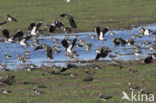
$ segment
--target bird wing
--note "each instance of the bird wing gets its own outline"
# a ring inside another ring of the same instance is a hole
[[[104,28],[102,31],[103,35],[108,32],[108,28]]]
[[[13,17],[10,18],[15,22],[18,22],[16,21],[18,20]]]
[[[33,36],[30,35],[25,37],[21,40],[24,42],[28,42],[26,41],[28,40]]]
[[[96,56],[95,60],[99,59],[101,57],[101,53],[98,53]]]
[[[43,48],[42,44],[41,46],[37,46],[34,50],[44,49]]]
[[[67,49],[69,46],[69,44],[66,39],[63,39],[61,42],[62,45]]]
[[[36,26],[36,28],[35,33],[37,31],[42,24],[42,22],[38,23]]]
[[[10,30],[4,29],[2,31],[3,36],[5,36],[5,38],[10,38],[9,31]]]
[[[72,43],[71,49],[75,46],[77,39],[74,39]]]
[[[77,26],[73,17],[71,16],[70,15],[69,20],[70,26],[73,28],[77,28]]]
[[[99,26],[95,28],[96,34],[97,32],[98,38],[99,38],[101,30]]]
[[[13,39],[14,41],[17,37],[19,41],[20,40],[23,38],[23,34],[25,34],[20,30],[18,30],[13,37]]]
[[[35,23],[31,23],[28,29],[28,30],[32,30],[35,25]]]

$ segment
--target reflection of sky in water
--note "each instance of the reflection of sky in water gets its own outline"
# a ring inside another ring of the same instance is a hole
[[[127,46],[129,45],[122,46],[120,45],[116,47],[114,47],[114,45],[112,42],[112,38],[117,37],[121,37],[124,39],[132,38],[131,33],[139,34],[139,28],[136,28],[131,30],[115,31],[111,31],[115,33],[115,35],[108,35],[111,33],[106,33],[105,38],[108,40],[104,41],[104,46],[114,49],[122,55],[116,58],[116,59],[121,60],[134,60],[137,58],[133,55],[126,55],[124,54],[133,53],[133,46]],[[77,33],[62,35],[64,34],[59,35],[55,35],[55,38],[59,39],[58,41],[60,44],[62,39],[63,39],[68,35],[70,39],[76,38],[71,35],[78,35],[78,38],[80,38],[89,43],[92,44],[90,51],[86,52],[84,47],[75,47],[72,49],[76,50],[79,55],[80,60],[91,60],[95,58],[96,54],[95,49],[101,47],[102,41],[100,41],[95,38],[96,39],[92,39],[88,36],[91,34],[97,35],[93,32],[83,32],[81,33]],[[9,64],[8,68],[17,68],[20,63],[16,58],[16,54],[23,55],[24,50],[23,51],[23,47],[16,43],[8,43],[0,42],[0,62],[1,60],[4,65],[4,63],[8,63]],[[48,61],[51,62],[55,62],[55,64],[61,66],[65,65],[65,62],[63,61],[68,61],[67,57],[65,57],[65,51],[62,45],[58,45],[60,46],[59,50],[61,50],[61,52],[57,54],[53,54],[54,59],[50,60],[47,59],[45,51],[43,50],[34,51],[34,48],[36,47],[31,48],[30,46],[24,49],[30,52],[31,51],[29,55],[25,57],[28,57],[32,59],[28,60],[39,66],[40,66],[42,62]],[[39,39],[40,39],[40,43],[47,44],[51,46],[53,46],[54,45],[52,40],[50,36],[40,36]],[[137,43],[137,45],[141,46],[141,42],[147,40],[148,40],[152,42],[152,37],[150,36],[144,36],[144,37],[138,40],[136,38],[135,40]],[[144,57],[148,55],[147,54],[151,52],[149,49],[143,49],[142,52],[143,52],[142,56]],[[148,28],[154,31],[156,31],[156,26],[154,25],[146,26],[146,28]],[[5,51],[7,51],[9,55],[13,56],[9,59],[9,60],[5,58]],[[105,60],[112,60],[108,57],[106,57]],[[28,41],[28,43],[32,43],[32,41]],[[114,54],[114,52],[110,53],[113,54]],[[149,47],[148,45],[147,47]]]

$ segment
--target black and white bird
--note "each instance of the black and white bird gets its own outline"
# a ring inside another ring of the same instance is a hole
[[[68,19],[69,23],[72,28],[77,28],[76,21],[75,23],[75,18],[72,16],[68,14],[61,14],[60,17],[64,17]]]
[[[74,39],[72,43],[73,44],[69,44],[68,40],[67,39],[63,39],[61,42],[62,44],[65,48],[67,52],[71,53],[75,52],[72,50],[76,43],[77,39]]]
[[[54,23],[52,23],[49,28],[49,33],[53,34],[55,32],[56,26]]]
[[[2,23],[1,21],[0,26],[6,24],[8,22],[6,21],[3,22]]]
[[[101,49],[99,54],[98,52],[95,59],[96,60],[98,60],[100,58],[104,58],[108,56],[108,54],[112,51],[108,50]]]
[[[60,21],[56,20],[52,23],[53,25],[54,26],[55,26],[57,30],[63,30],[64,28],[64,24]]]
[[[7,13],[7,17],[6,15],[8,21],[18,22],[17,21],[13,16],[12,16],[8,14]]]
[[[35,23],[34,22],[30,23],[30,24],[28,28],[29,31],[31,32],[31,31],[35,25]]]
[[[17,38],[17,40],[21,40],[23,37],[23,32],[20,30],[17,31],[14,35],[15,36],[10,37],[10,35],[9,30],[5,29],[3,29],[2,32],[3,36],[6,38],[5,42],[14,42]]]
[[[105,101],[112,98],[112,96],[105,96],[100,93],[99,95],[101,100]]]
[[[149,36],[150,34],[151,36],[152,30],[145,28],[142,27],[140,30],[140,34]]]
[[[38,30],[42,24],[42,20],[41,22],[35,25],[33,24],[35,23],[30,24],[30,34],[34,36],[35,36],[39,35],[39,31]]]
[[[98,40],[105,40],[104,37],[105,34],[107,33],[109,29],[108,28],[104,28],[102,31],[101,29],[98,25],[95,29],[95,33],[96,32],[98,36]]]
[[[29,35],[24,37],[19,41],[20,46],[21,45],[24,46],[24,47],[28,45],[27,41],[33,36]]]

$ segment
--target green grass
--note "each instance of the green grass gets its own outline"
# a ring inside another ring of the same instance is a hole
[[[75,31],[93,31],[93,28],[98,25],[102,27],[104,27],[109,26],[109,27],[118,29],[119,28],[128,28],[131,24],[138,25],[136,24],[154,23],[156,19],[155,20],[156,14],[155,12],[156,8],[156,1],[154,0],[73,0],[72,2],[68,3],[64,2],[64,0],[11,0],[0,0],[0,21],[2,21],[6,20],[5,16],[7,15],[5,14],[10,14],[15,17],[19,21],[18,23],[14,23],[10,22],[4,26],[3,27],[8,29],[12,31],[12,35],[16,29],[21,29],[26,32],[28,26],[32,21],[35,22],[43,21],[45,23],[51,24],[53,20],[59,20],[64,22],[66,26],[70,26],[67,20],[59,17],[60,13],[67,13],[73,15],[76,19],[76,23],[77,21],[78,29]]]
[[[37,70],[30,72],[22,70],[6,72],[0,72],[0,76],[5,79],[7,75],[15,75],[16,77],[16,81],[13,85],[9,86],[4,86],[0,85],[0,87],[4,87],[8,90],[10,90],[13,92],[8,95],[5,95],[0,92],[0,102],[5,103],[59,103],[103,103],[103,101],[101,101],[99,97],[99,93],[101,93],[108,96],[109,95],[113,96],[113,98],[107,101],[109,102],[106,103],[119,103],[121,102],[122,92],[123,90],[129,93],[131,92],[128,88],[128,82],[130,82],[135,85],[137,85],[144,90],[149,90],[153,91],[153,94],[156,94],[156,89],[155,85],[156,79],[156,73],[155,71],[156,67],[156,63],[147,65],[146,64],[142,64],[132,63],[134,64],[127,63],[123,63],[123,68],[121,69],[112,65],[108,64],[103,64],[105,65],[99,64],[99,66],[103,68],[101,69],[95,70],[95,69],[90,67],[90,66],[79,67],[74,69],[71,69],[59,75],[49,74],[42,76],[44,70]],[[84,72],[86,68],[90,71],[91,75],[91,77],[95,80],[88,82],[84,82],[83,80],[88,77]],[[40,91],[44,92],[44,93],[38,96],[30,96],[33,95],[33,87],[45,87],[43,88],[39,88]],[[132,73],[128,71],[128,66],[139,71],[136,73]],[[74,78],[68,75],[65,75],[71,70],[73,74],[76,74]],[[24,85],[23,83],[26,82],[32,82],[36,84],[30,84]],[[49,68],[50,72],[53,68]],[[132,103],[127,101],[126,101],[126,103]],[[144,79],[144,84],[143,82]]]

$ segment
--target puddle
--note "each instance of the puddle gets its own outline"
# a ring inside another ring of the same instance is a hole
[[[129,38],[133,38],[131,35],[132,33],[139,34],[139,32],[140,28],[134,28],[130,30],[125,30],[119,31],[113,30],[112,32],[116,33],[114,35],[110,35],[110,32],[106,33],[105,35],[106,41],[104,41],[104,46],[105,46],[113,50],[114,48],[119,53],[123,55],[116,57],[117,60],[122,60],[126,61],[131,60],[135,60],[136,58],[136,56],[132,54],[133,52],[133,46],[124,45],[126,46],[119,45],[116,48],[112,42],[112,38],[117,37],[121,37],[126,40]],[[95,59],[96,55],[95,49],[100,48],[102,45],[102,41],[98,40],[96,39],[98,38],[91,39],[89,35],[93,34],[94,35],[96,36],[97,35],[93,32],[80,32],[82,33],[64,34],[55,34],[54,37],[60,40],[58,40],[58,43],[62,43],[61,42],[61,40],[65,38],[67,35],[71,40],[74,38],[73,35],[77,35],[78,37],[76,38],[80,38],[92,45],[89,51],[87,52],[84,47],[74,47],[73,49],[77,51],[78,56],[80,60],[91,60]],[[54,59],[50,60],[47,59],[45,51],[43,50],[34,51],[34,49],[35,47],[32,48],[29,46],[24,49],[31,52],[30,53],[28,56],[25,56],[30,58],[30,60],[24,64],[28,64],[31,62],[38,66],[41,66],[42,63],[49,65],[45,62],[50,62],[49,64],[53,62],[58,66],[64,66],[69,60],[65,55],[65,51],[62,45],[60,44],[59,45],[59,49],[61,52],[57,54],[53,54]],[[8,64],[8,67],[6,68],[12,69],[16,69],[20,67],[21,65],[21,64],[16,57],[16,54],[23,55],[24,52],[23,47],[16,43],[8,43],[0,42],[0,60],[2,64]],[[40,45],[41,43],[49,45],[53,47],[54,45],[53,40],[52,42],[51,36],[40,36],[39,38],[40,40],[39,41]],[[142,46],[141,43],[142,42],[146,40],[148,40],[153,43],[152,36],[144,36],[143,38],[137,39],[133,39],[136,41],[137,45]],[[144,57],[148,55],[148,53],[154,52],[147,49],[142,49],[142,53],[141,57]],[[156,31],[156,24],[151,25],[145,26],[145,28],[148,28],[154,31]],[[9,52],[8,53],[11,57],[10,59],[6,59],[5,54],[5,52]],[[101,60],[112,60],[108,57],[105,58]],[[28,41],[29,44],[33,43],[31,42],[33,41]],[[144,48],[149,48],[150,45],[149,45]],[[111,54],[114,54],[114,52],[111,52]],[[71,62],[74,59],[70,59]]]

